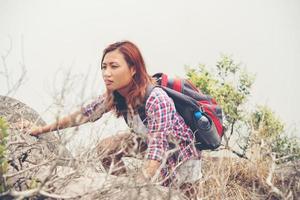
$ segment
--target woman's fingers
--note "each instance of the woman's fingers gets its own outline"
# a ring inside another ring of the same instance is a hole
[[[28,131],[31,136],[36,136],[37,137],[40,133],[41,135],[41,127],[35,127],[33,128]]]

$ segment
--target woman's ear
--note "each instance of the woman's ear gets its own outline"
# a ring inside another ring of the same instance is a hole
[[[132,77],[136,74],[136,70],[134,66],[130,68],[131,75]]]

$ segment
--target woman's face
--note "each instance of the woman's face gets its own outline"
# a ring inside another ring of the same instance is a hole
[[[131,83],[133,75],[135,74],[135,70],[134,67],[129,67],[122,53],[118,50],[113,50],[115,51],[108,52],[105,56],[101,67],[102,71],[102,74],[107,90],[113,91],[117,90],[120,92],[126,90],[126,86],[127,86]]]

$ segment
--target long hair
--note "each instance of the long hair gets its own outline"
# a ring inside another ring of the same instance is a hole
[[[112,51],[117,50],[124,56],[125,60],[130,68],[134,68],[136,72],[128,86],[130,87],[127,97],[125,98],[116,91],[112,91],[106,90],[106,100],[105,102],[107,111],[111,110],[115,110],[118,117],[124,112],[127,112],[129,104],[132,108],[135,113],[140,105],[144,103],[144,98],[147,86],[151,83],[154,83],[153,79],[148,75],[144,60],[142,56],[140,51],[136,45],[129,41],[120,41],[122,42],[117,42],[110,45],[104,49],[103,54],[101,61],[101,65],[102,65],[104,58],[106,54]]]

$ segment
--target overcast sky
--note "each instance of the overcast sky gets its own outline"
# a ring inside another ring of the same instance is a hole
[[[131,40],[139,46],[143,54],[150,73],[161,71],[174,75],[184,75],[184,65],[195,66],[203,63],[213,68],[221,53],[230,55],[250,72],[256,74],[256,80],[252,92],[253,96],[251,100],[252,104],[266,104],[274,110],[290,127],[299,126],[300,78],[300,0],[235,0],[219,1],[213,0],[207,1],[191,0],[187,1],[169,0],[165,1],[159,0],[144,1],[140,0],[111,0],[107,1],[95,0],[85,1],[65,0],[0,0],[0,52],[3,56],[11,45],[12,49],[6,60],[11,76],[16,79],[20,68],[20,63],[24,63],[27,69],[26,82],[14,96],[39,112],[49,122],[53,116],[51,110],[46,110],[53,101],[52,95],[60,88],[67,71],[71,71],[74,82],[63,105],[69,109],[79,101],[73,99],[81,95],[85,75],[90,71],[83,99],[87,99],[100,93],[104,89],[99,68],[99,64],[103,48],[113,42],[125,39]],[[0,94],[5,94],[6,86],[2,76],[0,82]],[[1,60],[0,70],[4,68]]]

